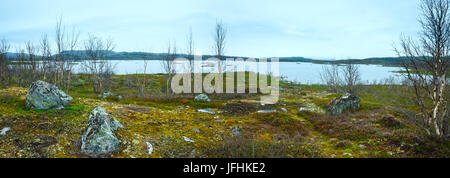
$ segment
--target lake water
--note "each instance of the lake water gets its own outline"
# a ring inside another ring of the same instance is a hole
[[[323,65],[327,64],[302,63],[290,62],[279,62],[279,68],[280,76],[286,77],[287,80],[296,82],[304,84],[322,84],[320,73],[323,69]],[[394,78],[399,79],[399,74],[392,72],[395,71],[399,71],[402,69],[399,67],[384,67],[380,65],[368,65],[364,64],[359,66],[362,82],[367,83],[371,83],[374,81],[382,81],[388,78]],[[140,60],[115,60],[110,62],[115,66],[115,74],[129,74],[144,73],[144,61]],[[161,61],[156,60],[147,61],[147,68],[146,73],[149,74],[161,73],[165,73],[163,69]],[[218,69],[209,63],[203,63],[203,72],[209,72]],[[77,64],[74,68],[76,72],[82,72],[82,65]],[[246,68],[247,71],[257,72],[257,69],[252,69]],[[238,66],[243,64],[237,63]],[[178,71],[182,70],[178,67]]]

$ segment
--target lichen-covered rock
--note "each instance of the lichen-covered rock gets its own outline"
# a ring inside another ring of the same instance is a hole
[[[350,94],[346,93],[348,94],[343,95],[340,97],[331,101],[332,102],[328,103],[328,113],[334,115],[341,114],[346,110],[356,111],[359,110],[360,106],[360,100],[357,96]]]
[[[115,96],[117,95],[111,92],[106,92],[97,96],[99,98],[103,98],[103,99],[110,96]]]
[[[320,113],[322,114],[326,112],[320,107],[315,105],[316,104],[310,103],[302,103],[304,104],[300,107],[298,109],[299,112],[305,112]]]
[[[29,89],[26,100],[26,108],[30,109],[34,108],[35,109],[45,109],[43,110],[49,109],[56,108],[60,109],[65,107],[69,105],[69,104],[72,99],[73,98],[69,96],[55,86],[46,82],[41,81],[37,81],[32,83]]]
[[[114,117],[107,113],[105,109],[101,107],[95,107],[91,112],[89,116],[87,123],[88,125],[86,129],[81,138],[81,152],[92,157],[96,157],[109,154],[113,152],[118,150],[120,146],[120,140],[115,136],[114,132],[118,129],[123,127]]]
[[[194,99],[195,101],[210,102],[210,100],[206,94],[201,94],[197,95]]]
[[[117,98],[118,101],[122,100],[124,98],[120,95],[118,95],[111,92],[106,92],[102,94],[99,94],[97,97],[101,99],[112,98]]]

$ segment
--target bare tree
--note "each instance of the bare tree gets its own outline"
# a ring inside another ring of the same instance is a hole
[[[59,87],[63,87],[62,81],[64,77],[64,56],[63,52],[65,51],[66,47],[65,39],[66,37],[65,27],[62,22],[63,20],[61,15],[57,20],[57,22],[55,28],[55,34],[56,54],[57,52],[54,62],[53,67],[55,67],[54,70],[54,84],[58,86]]]
[[[10,74],[14,74],[13,75],[12,77],[15,83],[19,86],[25,87],[27,85],[30,74],[30,66],[27,62],[27,56],[25,50],[19,47],[16,47],[16,54],[15,61],[16,63],[12,66],[12,70]]]
[[[191,73],[194,73],[194,44],[192,28],[191,27],[187,36],[187,57],[191,67]]]
[[[80,33],[75,27],[70,31],[66,31],[65,25],[63,23],[63,18],[59,17],[56,24],[55,29],[55,34],[56,54],[55,58],[53,62],[54,71],[54,83],[61,88],[68,92],[70,89],[74,57],[74,52],[77,47]]]
[[[107,56],[113,49],[113,43],[111,39],[105,40],[101,38],[90,35],[89,34],[89,38],[85,41],[84,45],[85,55],[85,59],[82,64],[87,73],[91,75],[90,79],[93,86],[93,91],[97,93],[102,92],[111,88],[111,79],[113,72],[114,66],[106,60]]]
[[[222,73],[224,67],[223,66],[222,68],[224,59],[223,58],[226,44],[227,30],[225,26],[222,22],[223,21],[216,21],[216,24],[214,32],[214,43],[213,47],[216,56],[219,60],[220,61],[218,65],[219,73]]]
[[[415,92],[415,100],[417,105],[420,109],[424,122],[424,127],[429,134],[433,133],[440,138],[448,134],[448,109],[449,111],[447,75],[450,46],[450,41],[449,0],[421,0],[422,17],[419,19],[422,29],[418,43],[409,37],[402,36],[400,42],[400,47],[395,49],[399,56],[406,56],[409,60],[403,63],[403,67],[406,72],[405,76],[410,82]]]
[[[75,54],[74,54],[77,47],[80,34],[80,31],[74,28],[73,28],[70,34],[67,39],[67,47],[70,53],[66,60],[65,61],[64,71],[66,71],[67,80],[65,88],[68,91],[70,91],[71,87],[70,89],[71,84],[72,74],[74,59]]]
[[[36,58],[36,46],[29,41],[25,44],[26,51],[28,55],[28,59],[27,64],[30,65],[31,69],[30,71],[27,71],[31,74],[30,79],[32,81],[36,80],[39,74],[38,73],[38,62]]]
[[[149,53],[145,53],[143,56],[143,76],[141,80],[140,76],[139,78],[138,71],[136,71],[136,75],[137,83],[136,81],[137,88],[137,92],[139,96],[145,96],[145,91],[147,84],[147,78],[146,73],[148,64],[148,60],[152,59],[151,58],[151,55]]]
[[[9,43],[4,39],[3,38],[0,42],[0,84],[5,85],[6,85],[9,83],[8,78],[8,72],[9,70],[8,65],[8,61],[7,52],[9,51],[10,47]]]
[[[40,68],[41,66],[41,79],[45,81],[46,81],[49,79],[50,79],[49,73],[51,73],[51,67],[50,69],[52,55],[51,50],[51,49],[47,35],[46,34],[42,36],[40,43],[40,47],[41,63]]]
[[[322,68],[322,72],[320,72],[320,76],[323,82],[328,86],[329,90],[330,90],[335,93],[339,93],[342,83],[340,72],[338,64],[332,64],[330,65],[323,65]]]
[[[175,73],[174,62],[177,56],[177,48],[175,42],[173,46],[171,45],[170,41],[169,41],[166,54],[165,54],[164,58],[161,62],[161,65],[165,73],[167,73],[166,90],[167,93],[170,93],[170,83],[174,73]]]
[[[348,61],[342,69],[344,86],[345,90],[345,92],[355,95],[356,95],[357,91],[357,86],[359,83],[361,79],[360,75],[359,66],[351,61]]]

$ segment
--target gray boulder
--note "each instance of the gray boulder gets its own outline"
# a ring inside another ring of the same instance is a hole
[[[197,95],[194,99],[195,101],[210,102],[210,100],[206,94],[201,94]]]
[[[333,100],[329,103],[328,104],[328,110],[327,110],[329,114],[334,115],[341,114],[346,110],[356,111],[359,110],[360,106],[360,98],[357,97],[357,96],[350,94],[346,93],[348,94],[343,95],[340,97]]]
[[[120,140],[115,136],[114,132],[118,129],[123,127],[114,117],[107,113],[105,109],[101,107],[95,107],[91,112],[89,116],[87,123],[88,125],[86,129],[81,138],[81,152],[85,154],[90,156],[95,157],[106,155],[118,150],[120,146]]]
[[[45,109],[43,110],[55,108],[61,109],[69,105],[69,104],[72,99],[73,98],[69,96],[62,91],[58,89],[58,87],[43,81],[37,81],[32,83],[29,89],[26,100],[26,108],[29,109]]]

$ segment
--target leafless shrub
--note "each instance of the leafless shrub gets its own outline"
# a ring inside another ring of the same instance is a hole
[[[93,92],[99,93],[110,89],[112,80],[111,80],[113,73],[114,66],[106,60],[108,54],[112,51],[113,47],[113,43],[111,39],[105,40],[101,38],[93,36],[94,35],[89,35],[89,38],[85,41],[84,45],[85,53],[85,60],[82,62],[85,72],[91,75],[90,80],[93,87]]]
[[[342,80],[344,83],[345,92],[356,95],[357,91],[357,87],[360,83],[361,78],[360,75],[359,66],[349,61],[342,69],[343,80]]]
[[[329,90],[335,93],[336,93],[340,92],[341,88],[342,81],[340,76],[340,72],[338,64],[333,64],[329,65],[323,65],[322,67],[322,71],[320,74],[321,80],[328,86]]]
[[[139,76],[138,72],[136,72],[136,89],[139,96],[144,97],[145,97],[145,91],[147,84],[147,78],[146,73],[147,69],[148,61],[150,58],[150,56],[146,53],[143,57],[143,73],[142,80]]]

